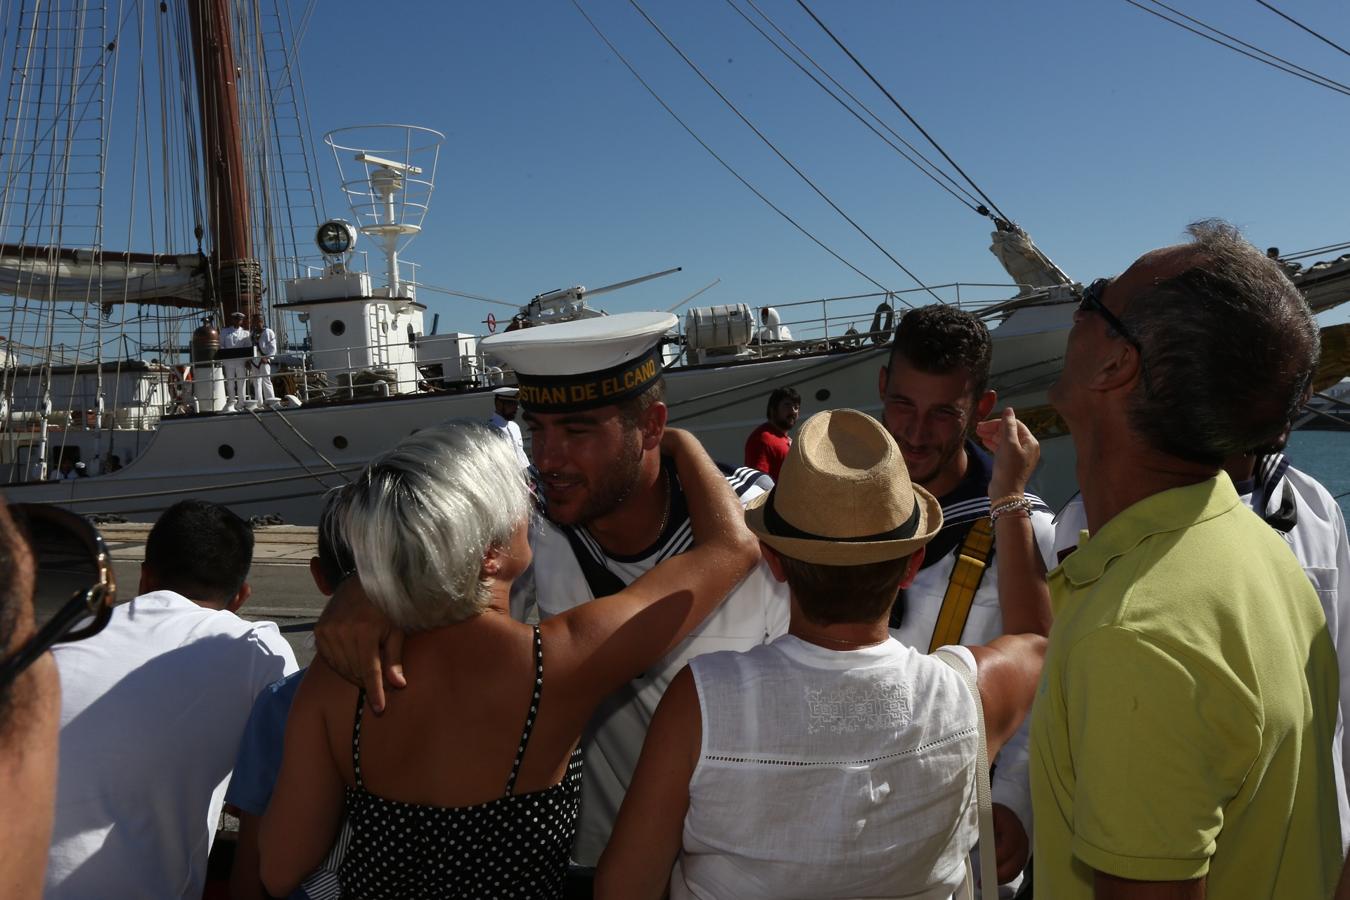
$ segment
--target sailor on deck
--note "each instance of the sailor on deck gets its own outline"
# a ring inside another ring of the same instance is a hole
[[[221,363],[227,400],[223,411],[229,412],[235,410],[246,395],[247,362],[250,355],[251,339],[248,329],[244,325],[246,318],[244,312],[233,312],[229,317],[230,324],[220,331],[220,350],[217,357]]]
[[[277,339],[274,331],[266,326],[261,313],[254,313],[251,319],[250,344],[254,351],[254,358],[248,362],[253,370],[254,398],[264,405],[272,403],[276,398],[271,378],[271,358],[277,354]]]
[[[494,415],[488,419],[487,425],[499,430],[512,441],[521,468],[528,468],[530,464],[529,458],[525,453],[520,425],[515,421],[519,405],[518,389],[513,387],[503,387],[493,390],[494,406]]]

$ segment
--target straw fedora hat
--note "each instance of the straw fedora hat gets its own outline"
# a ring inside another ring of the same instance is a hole
[[[878,421],[856,410],[838,409],[818,413],[805,422],[786,457],[775,488],[751,501],[746,508],[746,524],[764,543],[785,556],[810,563],[840,566],[868,564],[908,556],[931,540],[942,526],[941,505],[923,488],[913,485],[896,443]]]

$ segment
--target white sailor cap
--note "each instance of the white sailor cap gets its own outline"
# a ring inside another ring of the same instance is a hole
[[[494,397],[505,400],[518,401],[519,390],[515,387],[500,387],[493,390]]]
[[[482,351],[497,358],[515,371],[519,385],[519,401],[525,408],[544,413],[577,411],[615,404],[637,396],[647,390],[661,376],[661,337],[676,326],[678,320],[673,314],[657,312],[633,312],[518,330],[490,336],[481,342]]]

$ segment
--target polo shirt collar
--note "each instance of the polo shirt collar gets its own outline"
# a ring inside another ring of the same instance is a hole
[[[1075,588],[1099,579],[1112,561],[1130,551],[1151,536],[1181,530],[1224,514],[1240,504],[1240,499],[1231,481],[1225,473],[1220,472],[1214,477],[1188,486],[1166,490],[1139,501],[1113,518],[1063,562],[1060,568],[1063,575]]]

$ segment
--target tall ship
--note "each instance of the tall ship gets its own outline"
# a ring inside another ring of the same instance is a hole
[[[444,134],[416,125],[357,126],[329,132],[318,146],[310,143],[286,3],[203,0],[136,8],[123,19],[104,5],[81,1],[58,7],[22,2],[6,6],[0,61],[9,75],[0,145],[0,474],[10,501],[56,503],[89,515],[147,520],[185,496],[213,499],[241,513],[306,525],[316,521],[323,496],[405,435],[441,420],[490,416],[492,390],[515,379],[479,347],[482,334],[439,330],[408,248],[427,223],[440,172]],[[1002,402],[1024,409],[1048,441],[1041,493],[1061,499],[1072,489],[1071,450],[1044,398],[1059,369],[1079,287],[1015,223],[993,213],[992,249],[1009,276],[1006,285],[938,285],[760,305],[679,303],[680,322],[664,348],[670,423],[696,432],[717,459],[739,461],[745,437],[764,417],[765,398],[775,387],[794,386],[803,397],[803,414],[835,406],[879,413],[878,377],[897,318],[908,306],[947,301],[977,311],[996,341],[991,380]],[[598,297],[679,270],[673,268],[592,289],[576,286],[547,291],[485,320],[486,329],[537,327],[605,314]],[[1290,272],[1319,312],[1346,300],[1350,256]],[[222,332],[237,312],[270,328],[276,348],[255,328],[243,351],[222,346]],[[337,218],[322,214],[320,172],[335,171],[348,208]],[[231,402],[225,374],[242,359],[247,370],[253,396]],[[1341,327],[1339,363],[1318,377],[1324,387],[1349,372]]]

